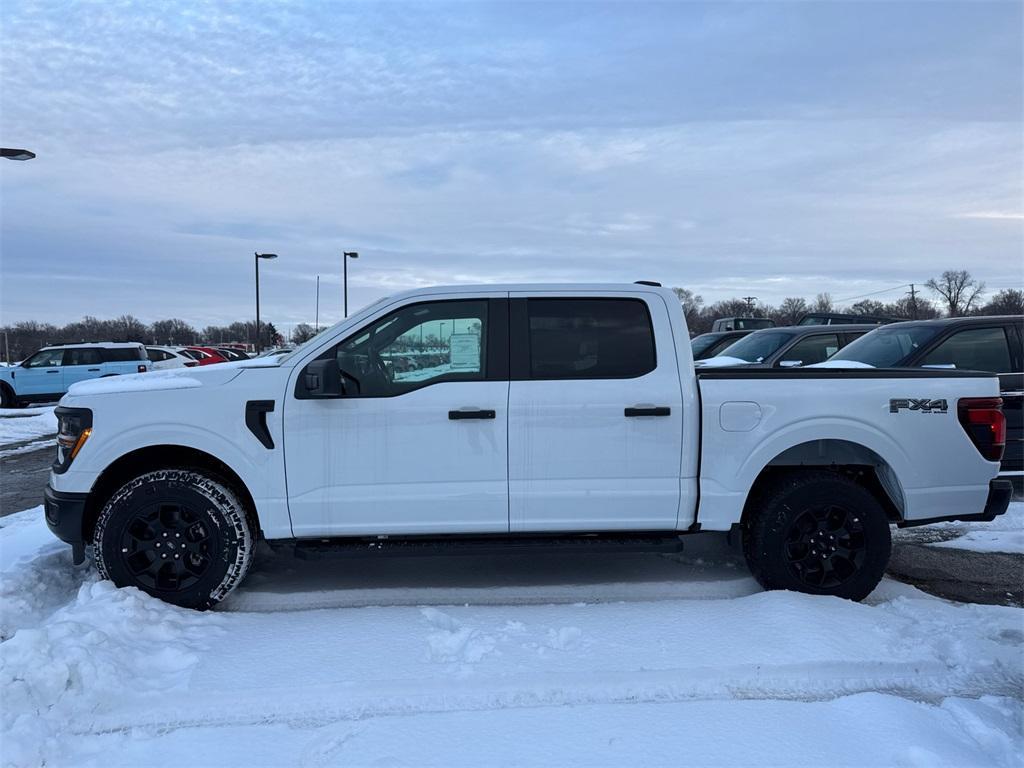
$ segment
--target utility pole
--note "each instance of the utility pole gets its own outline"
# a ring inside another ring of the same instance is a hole
[[[748,296],[746,297],[742,297],[747,304],[747,308],[748,312],[753,312],[753,305],[755,301],[759,298],[755,296]]]
[[[319,291],[320,277],[318,274],[316,277],[316,294],[315,327],[315,332],[319,334]]]
[[[912,319],[917,320],[918,318],[918,308],[916,298],[916,293],[915,284],[911,283],[910,286],[910,291],[908,292],[911,298],[911,309]]]

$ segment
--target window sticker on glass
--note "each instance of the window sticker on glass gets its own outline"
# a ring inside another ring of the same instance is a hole
[[[475,333],[455,333],[450,338],[450,364],[452,370],[479,370],[480,356],[480,336]]]

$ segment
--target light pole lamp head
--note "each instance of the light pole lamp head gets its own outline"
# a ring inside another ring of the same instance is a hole
[[[274,259],[278,258],[278,255],[273,253],[260,253],[256,252],[255,254],[256,258],[261,259]]]
[[[13,160],[24,161],[32,159],[36,157],[35,153],[27,149],[5,148],[0,148],[0,157]]]
[[[359,256],[358,252],[343,252],[343,256],[349,258],[357,259]]]

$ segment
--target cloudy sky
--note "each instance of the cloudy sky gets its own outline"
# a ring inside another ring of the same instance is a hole
[[[341,318],[341,250],[361,252],[350,272],[350,304],[357,307],[396,289],[446,282],[657,280],[694,289],[708,300],[751,294],[768,301],[829,290],[837,300],[925,279],[947,268],[967,267],[995,289],[1023,283],[1022,2],[737,2],[452,4],[16,2],[0,4],[0,144],[36,150],[33,162],[2,162],[2,322],[135,314],[147,321],[175,315],[198,325],[247,318],[253,313],[253,250],[280,253],[260,271],[264,316],[284,326],[313,319],[315,275],[321,274],[321,321]]]

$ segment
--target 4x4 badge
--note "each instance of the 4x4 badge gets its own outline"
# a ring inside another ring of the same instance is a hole
[[[889,402],[889,409],[890,413],[898,413],[902,410],[919,411],[926,413],[946,413],[948,410],[948,404],[946,399],[914,398],[907,398],[903,399],[891,399]]]

